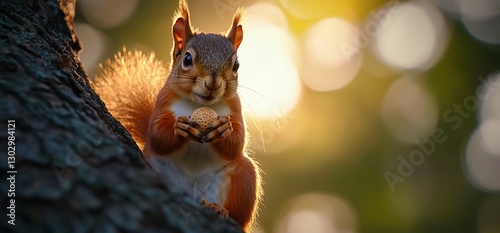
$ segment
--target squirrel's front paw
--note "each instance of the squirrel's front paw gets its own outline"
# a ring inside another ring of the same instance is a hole
[[[221,116],[210,125],[207,130],[209,131],[206,135],[202,140],[202,142],[211,142],[225,138],[231,134],[233,130],[233,128],[229,116]]]
[[[205,199],[203,199],[202,202],[202,204],[211,209],[215,212],[220,216],[223,218],[227,218],[228,216],[228,212],[225,208],[221,207],[218,203],[214,202],[210,203]]]
[[[201,142],[205,142],[202,140],[206,137],[192,124],[194,123],[190,121],[188,116],[180,116],[182,117],[178,117],[176,122],[174,126],[174,133],[179,136],[183,138],[188,138],[194,141]]]

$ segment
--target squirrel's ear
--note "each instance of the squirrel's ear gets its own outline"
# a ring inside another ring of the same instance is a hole
[[[192,30],[190,26],[189,11],[187,4],[184,0],[179,0],[179,7],[175,16],[174,19],[176,18],[175,22],[174,22],[172,31],[173,35],[174,43],[173,53],[174,57],[180,53],[184,45],[188,38],[192,36]]]
[[[243,8],[239,8],[235,14],[233,18],[233,22],[231,27],[228,31],[226,36],[229,38],[233,45],[235,50],[237,50],[241,43],[243,38],[243,31],[242,27],[241,22],[244,12]]]

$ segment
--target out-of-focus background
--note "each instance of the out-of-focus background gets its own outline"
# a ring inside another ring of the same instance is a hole
[[[236,8],[243,5],[247,10],[243,42],[238,52],[241,65],[239,91],[243,101],[251,136],[253,155],[264,170],[265,196],[256,232],[277,233],[378,232],[382,233],[419,232],[470,232],[491,233],[500,232],[500,48],[500,0],[414,0],[410,1],[358,0],[267,0],[189,0],[192,25],[205,31],[218,32],[227,31]],[[167,65],[170,60],[172,16],[178,1],[140,0],[79,0],[77,8],[77,32],[85,47],[81,56],[89,74],[96,74],[97,65],[125,47],[153,53]]]

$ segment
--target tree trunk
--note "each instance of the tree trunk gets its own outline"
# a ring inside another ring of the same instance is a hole
[[[218,218],[216,214],[173,188],[167,187],[145,162],[140,151],[128,132],[108,112],[100,99],[90,87],[87,77],[77,57],[81,47],[73,29],[74,0],[17,0],[1,0],[0,8],[0,153],[7,156],[0,156],[1,192],[0,232],[210,232],[242,232],[232,220]]]

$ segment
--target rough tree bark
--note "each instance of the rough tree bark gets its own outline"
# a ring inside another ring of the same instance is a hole
[[[1,0],[0,5],[0,152],[1,187],[0,232],[219,232],[242,232],[232,220],[221,218],[183,194],[164,186],[160,180],[144,161],[138,148],[127,131],[108,113],[102,102],[91,88],[77,55],[80,50],[78,39],[74,34],[72,20],[74,13],[75,0],[61,0],[60,4],[55,0]],[[15,142],[15,163],[8,163],[8,141]],[[8,120],[15,120],[15,131],[8,130]],[[12,216],[6,215],[15,211],[15,226],[8,223]],[[15,136],[15,141],[8,137],[9,132]],[[16,208],[8,208],[13,200]]]

